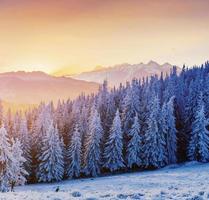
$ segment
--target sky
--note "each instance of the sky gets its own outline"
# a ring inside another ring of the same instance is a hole
[[[153,60],[162,64],[166,62],[180,66],[184,64],[189,65],[201,64],[209,59],[209,1],[205,0],[141,0],[47,0],[0,0],[0,72],[23,70],[27,71],[40,70],[49,73],[59,72],[62,74],[77,73],[90,70],[99,65],[104,66],[109,66],[122,63],[135,63],[146,62]]]

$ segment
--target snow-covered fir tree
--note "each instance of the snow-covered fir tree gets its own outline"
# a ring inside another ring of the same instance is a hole
[[[130,168],[132,168],[133,165],[137,165],[138,166],[142,165],[142,139],[140,130],[140,126],[139,121],[137,113],[136,116],[134,118],[134,122],[129,132],[129,139],[126,151],[126,158],[127,166]]]
[[[23,118],[20,123],[19,134],[19,139],[21,143],[23,153],[23,157],[27,160],[24,163],[25,168],[30,175],[31,169],[31,164],[32,160],[31,155],[31,142],[32,142],[30,137],[27,125],[27,122],[25,118]]]
[[[17,139],[12,141],[12,150],[11,148],[12,155],[11,170],[11,174],[9,178],[9,184],[12,192],[13,190],[14,192],[14,187],[17,185],[24,185],[26,181],[26,177],[28,174],[24,167],[24,162],[27,160],[23,157],[23,153],[20,141]]]
[[[206,76],[204,80],[204,90],[203,88],[204,92],[203,97],[205,108],[205,112],[206,118],[209,118],[209,74],[207,75]]]
[[[20,112],[16,112],[16,113],[13,120],[13,133],[12,137],[16,139],[17,138],[19,137],[20,131],[19,133],[20,129],[21,119],[22,118],[21,114],[22,116],[21,112],[19,113]]]
[[[6,116],[4,118],[4,126],[7,132],[9,137],[12,138],[14,135],[14,123],[13,118],[15,117],[13,117],[11,109],[10,108],[7,112]]]
[[[149,115],[147,123],[148,123],[148,128],[144,136],[143,153],[143,160],[145,167],[157,168],[161,167],[165,165],[166,159],[165,144],[166,146],[165,139],[161,127],[161,120],[160,113],[159,98],[155,96],[151,102],[150,107],[150,115]]]
[[[104,136],[102,140],[103,144],[103,151],[104,149],[104,145],[109,135],[110,130],[114,117],[116,111],[116,107],[114,97],[112,92],[110,93],[109,93],[106,104],[107,104],[106,115],[104,120],[105,126]]]
[[[123,106],[122,120],[123,124],[123,129],[125,136],[127,136],[130,129],[134,121],[134,119],[135,113],[139,114],[139,95],[136,90],[136,87],[133,87],[129,86],[127,90],[126,97],[125,95]]]
[[[9,142],[9,140],[6,129],[5,129],[3,125],[0,129],[0,191],[4,192],[8,191],[9,183],[10,178],[12,173],[11,164],[13,160],[12,156],[11,145]]]
[[[97,176],[99,173],[100,175],[101,157],[101,141],[103,133],[103,129],[101,123],[101,121],[99,113],[98,113],[95,105],[93,104],[91,112],[91,114],[89,122],[89,132],[86,140],[84,158],[84,168],[83,170],[86,175]]]
[[[106,141],[106,145],[104,153],[104,162],[103,167],[110,170],[112,172],[120,169],[126,166],[124,164],[123,153],[123,141],[121,125],[121,121],[119,113],[119,110],[117,110],[113,121],[112,128],[111,126],[109,137],[107,143]]]
[[[67,167],[67,176],[71,178],[74,177],[79,177],[81,169],[81,136],[78,124],[76,124],[75,129],[72,136],[71,143],[67,151],[67,155],[69,163],[69,165]]]
[[[4,114],[3,116],[4,112],[3,114],[4,111],[2,103],[2,101],[0,98],[0,127],[2,127],[4,120]]]
[[[198,105],[198,109],[195,116],[195,120],[192,125],[192,131],[190,140],[188,148],[188,156],[190,160],[195,160],[203,162],[205,162],[209,161],[209,132],[206,127],[209,125],[209,120],[205,118],[205,114],[204,105],[202,98],[202,94],[201,96]]]
[[[52,120],[45,135],[43,137],[41,142],[45,145],[41,148],[41,154],[39,158],[38,159],[40,163],[38,168],[37,177],[39,182],[47,182],[58,181],[62,180],[64,173],[64,162],[63,153],[61,145],[61,141],[58,134],[58,130],[56,126],[55,127]]]
[[[171,97],[168,103],[164,103],[162,110],[162,127],[165,139],[166,145],[166,150],[167,164],[172,164],[177,162],[177,135],[176,137],[177,132],[176,128],[174,112],[174,98],[176,97]]]
[[[106,132],[108,127],[106,127],[106,123],[105,120],[107,116],[107,108],[108,104],[107,104],[109,96],[108,88],[108,84],[107,80],[104,80],[103,84],[100,86],[98,94],[97,105],[98,111],[102,120],[101,119],[102,125],[104,132]]]

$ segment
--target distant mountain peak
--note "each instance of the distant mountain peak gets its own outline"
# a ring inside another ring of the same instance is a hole
[[[105,79],[109,81],[110,86],[117,86],[121,83],[125,83],[126,81],[130,81],[134,78],[137,78],[148,77],[152,75],[159,75],[159,77],[162,71],[165,74],[169,74],[171,69],[173,65],[169,64],[171,63],[166,62],[162,65],[152,60],[151,60],[146,64],[142,63],[142,62],[138,64],[134,64],[124,63],[104,68],[102,69],[104,70],[85,72],[74,76],[72,77],[81,80],[91,81],[93,82],[102,83]],[[177,71],[180,71],[180,68],[177,68]]]
[[[156,65],[160,65],[158,63],[152,60],[151,60],[146,64],[149,66]]]

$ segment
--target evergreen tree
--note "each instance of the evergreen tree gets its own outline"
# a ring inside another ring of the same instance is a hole
[[[199,108],[196,113],[195,118],[195,120],[192,125],[192,133],[188,149],[188,156],[190,160],[195,160],[203,162],[205,162],[209,161],[209,132],[206,127],[209,123],[209,120],[206,120],[205,116],[204,105],[202,101],[200,101],[199,104]]]
[[[11,149],[12,155],[12,162],[10,168],[11,166],[11,174],[9,178],[9,182],[11,189],[11,191],[14,191],[14,187],[17,185],[24,185],[26,181],[26,175],[28,175],[28,174],[24,167],[24,162],[26,161],[24,157],[23,156],[23,152],[21,148],[21,144],[19,140],[17,138],[14,142],[14,139],[12,145],[12,151]]]
[[[125,136],[127,136],[130,129],[134,121],[135,114],[139,112],[139,95],[138,97],[136,87],[132,88],[133,87],[128,86],[126,95],[124,99],[123,110],[122,116],[123,126],[123,130],[125,134]]]
[[[115,108],[114,107],[114,101],[112,97],[110,92],[108,90],[108,81],[106,80],[104,80],[103,84],[100,86],[99,91],[94,100],[95,105],[97,108],[98,112],[100,116],[103,133],[101,140],[101,153],[105,152],[104,151],[104,146],[109,134],[109,132],[111,125],[112,121],[112,117],[114,117]],[[104,160],[100,161],[103,162],[103,161]]]
[[[167,164],[169,164],[176,163],[177,161],[176,155],[177,151],[177,139],[176,134],[177,132],[175,122],[174,110],[174,106],[173,101],[174,103],[174,97],[171,97],[168,103],[164,103],[162,110],[162,127],[165,138],[166,144],[166,150]]]
[[[204,97],[203,95],[204,99],[205,111],[206,118],[209,118],[209,74],[207,75],[206,76],[204,84]]]
[[[13,124],[13,133],[12,137],[16,139],[17,138],[19,137],[20,131],[21,117],[21,113],[17,112],[16,113],[14,117]]]
[[[24,162],[24,166],[26,170],[28,173],[29,175],[31,172],[31,164],[32,160],[31,155],[31,143],[29,134],[27,126],[27,122],[25,118],[23,118],[20,123],[19,135],[19,139],[21,143],[23,153],[23,157],[27,160]]]
[[[105,128],[104,135],[102,142],[103,146],[105,144],[109,136],[109,132],[112,125],[112,124],[116,110],[115,102],[113,96],[112,92],[111,94],[110,92],[107,99],[107,107],[105,119],[103,119],[105,124]],[[104,151],[104,146],[103,149]]]
[[[101,157],[101,150],[100,148],[103,131],[101,123],[100,116],[97,111],[95,106],[93,105],[90,118],[89,130],[89,134],[88,134],[85,146],[84,163],[84,170],[83,170],[86,175],[97,176],[99,173],[100,175]]]
[[[9,109],[6,116],[5,117],[4,122],[4,126],[7,132],[9,137],[12,138],[14,135],[14,123],[12,114],[11,109]]]
[[[39,166],[37,174],[38,181],[43,182],[47,182],[58,181],[62,180],[64,172],[64,161],[62,149],[61,144],[61,142],[59,138],[58,131],[57,127],[54,127],[53,122],[52,120],[46,134],[43,138],[43,142],[44,146],[41,149],[41,154],[39,158],[40,163]]]
[[[5,192],[8,191],[10,177],[12,173],[11,168],[11,164],[13,160],[11,150],[11,145],[10,145],[6,129],[5,129],[3,125],[0,129],[0,190],[1,192]]]
[[[111,172],[114,171],[118,170],[124,167],[125,166],[124,163],[122,151],[123,151],[123,139],[122,135],[121,122],[119,114],[119,110],[118,109],[114,118],[112,126],[110,132],[109,138],[106,144],[105,150],[104,153],[104,163],[103,167],[109,169]]]
[[[150,114],[148,118],[148,128],[145,134],[144,139],[143,151],[144,153],[144,163],[145,167],[158,168],[164,166],[166,162],[165,147],[165,139],[162,131],[161,124],[161,119],[160,112],[159,101],[158,97],[153,97],[155,98],[151,101],[150,110]]]
[[[129,135],[130,139],[129,139],[127,147],[126,159],[127,161],[127,165],[130,169],[134,165],[140,166],[142,163],[142,142],[140,130],[140,126],[138,118],[138,117],[137,113],[134,119],[134,122],[131,129],[130,128]]]
[[[3,110],[2,100],[0,98],[0,127],[2,127],[4,119],[3,116],[3,112],[4,108]]]
[[[76,125],[73,134],[71,142],[71,146],[70,144],[67,154],[67,155],[69,162],[69,166],[67,168],[67,176],[71,178],[74,177],[79,177],[81,169],[81,136],[78,125]]]

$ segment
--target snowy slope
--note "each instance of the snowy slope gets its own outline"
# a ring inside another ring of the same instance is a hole
[[[147,200],[151,199],[156,200],[170,199],[191,200],[196,200],[209,199],[209,164],[204,164],[193,162],[184,164],[170,166],[160,170],[124,174],[112,176],[87,179],[71,180],[58,183],[48,184],[42,184],[30,185],[16,188],[16,192],[12,193],[0,193],[0,200],[6,199],[7,200],[24,200],[22,199],[31,200],[51,199],[54,200],[93,200],[102,199],[106,200],[135,199],[142,199]],[[60,185],[60,191],[56,193],[55,190]]]

